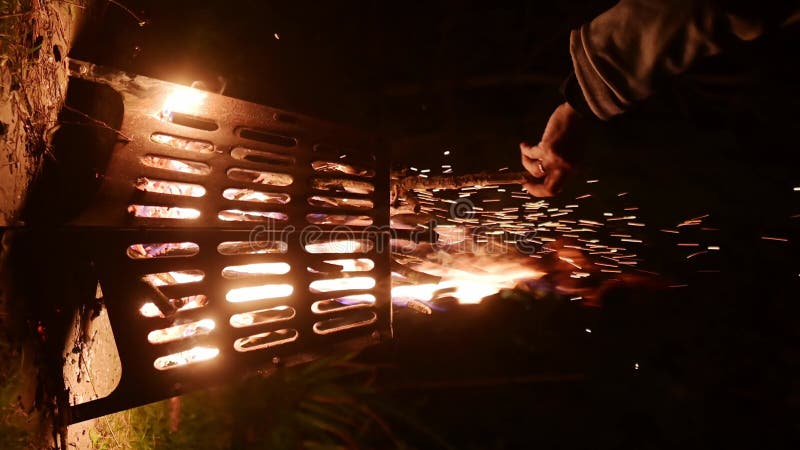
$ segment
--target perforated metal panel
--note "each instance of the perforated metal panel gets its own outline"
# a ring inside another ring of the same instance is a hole
[[[122,380],[110,396],[71,407],[71,423],[176,395],[191,389],[231,381],[252,372],[303,361],[332,352],[358,348],[391,336],[389,245],[388,153],[377,138],[317,120],[145,77],[125,74],[74,60],[70,62],[73,76],[110,86],[121,94],[125,108],[119,139],[97,193],[90,205],[69,226],[88,232],[91,258],[95,263],[122,364]]]

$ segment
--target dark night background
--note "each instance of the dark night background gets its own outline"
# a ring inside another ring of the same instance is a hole
[[[395,362],[398,368],[386,375],[388,385],[398,380],[494,377],[512,380],[530,374],[555,374],[552,381],[516,381],[498,385],[400,390],[396,402],[416,410],[417,418],[455,448],[715,448],[727,445],[765,448],[798,447],[798,364],[796,239],[788,244],[764,243],[758,236],[797,236],[798,193],[791,191],[800,181],[795,173],[798,85],[792,59],[798,54],[796,40],[777,38],[754,43],[734,57],[708,61],[626,117],[596,127],[587,144],[578,184],[566,187],[565,200],[581,193],[583,179],[600,178],[596,197],[630,191],[652,236],[642,253],[660,272],[690,285],[690,289],[665,291],[631,289],[609,294],[605,308],[590,311],[541,303],[524,305],[489,302],[480,312],[398,324],[394,346],[367,357]],[[199,79],[212,88],[224,77],[226,95],[358,126],[390,138],[395,166],[433,167],[450,162],[457,172],[519,166],[518,141],[537,140],[551,111],[562,101],[558,87],[571,68],[568,50],[569,31],[615,3],[606,1],[538,2],[499,4],[493,2],[131,1],[125,3],[148,23],[142,27],[122,9],[100,1],[72,51],[74,57],[185,85]],[[707,213],[719,233],[702,239],[720,244],[724,253],[700,268],[656,230]],[[743,74],[754,83],[714,82],[722,75]],[[409,438],[410,445],[435,446],[429,440]],[[721,269],[719,274],[698,273],[703,269]],[[589,337],[583,331],[588,325],[596,331]],[[580,380],[562,376],[582,373]]]

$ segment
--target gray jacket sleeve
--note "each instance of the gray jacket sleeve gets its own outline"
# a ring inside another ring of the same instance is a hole
[[[755,40],[774,28],[785,28],[798,22],[800,8],[793,2],[780,2],[780,8],[761,7],[755,12],[752,7],[741,9],[731,7],[729,2],[692,0],[622,0],[612,8],[571,33],[570,50],[576,78],[586,102],[594,115],[605,121],[624,112],[637,102],[647,98],[671,77],[685,72],[698,60],[731,50],[744,42]]]

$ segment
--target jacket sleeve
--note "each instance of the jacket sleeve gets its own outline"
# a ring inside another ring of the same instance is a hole
[[[571,33],[570,49],[576,81],[591,112],[600,119],[607,120],[624,112],[637,102],[646,99],[669,78],[687,71],[696,61],[730,50],[744,42],[755,40],[771,29],[796,23],[799,16],[796,2],[776,2],[777,7],[737,8],[731,2],[691,0],[622,0],[615,6]]]

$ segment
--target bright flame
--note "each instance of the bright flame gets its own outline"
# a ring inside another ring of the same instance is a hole
[[[162,315],[162,314],[158,307],[152,302],[148,302],[143,305],[139,310],[142,315],[146,317],[157,317]]]
[[[288,284],[269,284],[263,285],[231,289],[226,295],[226,300],[233,303],[245,302],[257,300],[286,297],[292,294],[293,290],[293,286]]]
[[[495,294],[500,290],[514,288],[516,284],[522,281],[541,278],[545,273],[526,267],[521,267],[514,263],[496,263],[482,265],[479,270],[472,272],[439,266],[432,268],[420,269],[429,274],[441,276],[443,281],[437,284],[400,285],[392,288],[392,301],[402,305],[411,300],[428,301],[434,300],[434,296],[441,292],[442,297],[446,296],[455,298],[462,304],[477,304],[485,297]]]
[[[316,243],[310,243],[305,245],[306,251],[313,254],[330,253],[361,253],[369,251],[371,248],[372,242],[365,240],[335,240],[331,241]]]
[[[228,266],[224,268],[222,274],[227,278],[235,278],[250,275],[275,275],[288,273],[290,269],[290,265],[283,262],[277,262],[273,263],[258,263],[234,266]]]
[[[206,92],[194,88],[183,86],[177,86],[173,91],[166,99],[160,113],[160,117],[165,120],[171,120],[172,112],[180,112],[190,114],[195,114],[200,108],[207,96]]]

